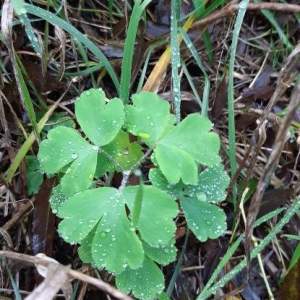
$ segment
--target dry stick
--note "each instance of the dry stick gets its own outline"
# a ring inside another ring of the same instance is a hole
[[[250,260],[250,249],[251,239],[253,232],[254,224],[261,205],[263,194],[279,158],[284,144],[286,133],[284,136],[281,130],[285,127],[286,121],[289,126],[293,119],[287,121],[287,114],[282,123],[274,144],[274,150],[271,154],[266,165],[265,170],[259,182],[255,193],[252,198],[248,212],[247,219],[245,247],[245,251],[247,259],[248,269],[249,272]],[[260,120],[260,124],[255,130],[254,134],[256,136],[267,119],[272,108],[287,89],[293,82],[297,74],[300,60],[298,55],[300,51],[300,44],[298,44],[287,59],[279,74],[277,87],[265,110],[265,115]],[[289,105],[289,109],[290,111],[293,102],[291,101]],[[274,155],[278,156],[278,160],[274,160]],[[278,148],[281,144],[282,148]],[[292,101],[294,99],[293,95]]]
[[[223,9],[219,10],[196,22],[192,25],[192,28],[198,27],[201,25],[205,25],[213,22],[216,20],[221,18],[233,16],[239,9],[239,4],[233,4],[229,3],[231,4],[226,5]],[[261,10],[265,9],[266,10],[281,11],[295,13],[300,13],[300,5],[287,4],[275,3],[267,3],[264,2],[260,3],[249,3],[247,7],[247,10]]]
[[[251,141],[250,146],[245,155],[242,162],[230,183],[229,190],[230,190],[237,179],[247,160],[252,150],[256,145],[256,137],[259,137],[263,126],[265,126],[265,122],[269,117],[272,108],[276,103],[280,97],[281,97],[294,81],[294,80],[298,74],[298,60],[293,58],[300,52],[300,44],[298,44],[291,54],[290,54],[286,62],[282,68],[278,76],[278,82],[275,91],[268,104],[264,111],[264,115],[259,120],[260,122],[253,135],[253,139]]]
[[[34,207],[35,197],[29,201],[26,205],[23,205],[18,208],[17,212],[14,213],[12,218],[10,219],[1,227],[0,228],[7,231],[9,230],[17,224],[23,219],[25,215],[29,214],[33,209]]]
[[[285,137],[288,133],[289,127],[298,109],[300,102],[300,82],[292,96],[291,101],[288,107],[287,113],[284,118],[282,124],[276,137],[273,149],[269,158],[266,165],[265,170],[258,184],[256,191],[251,200],[251,201],[247,216],[247,222],[245,236],[245,249],[247,260],[248,268],[250,265],[250,248],[254,225],[256,218],[260,208],[263,195],[275,168],[278,163],[281,153],[285,143]]]
[[[100,280],[82,273],[71,269],[69,270],[68,271],[68,275],[75,279],[77,279],[97,287],[106,293],[118,299],[125,300],[133,300],[131,297],[117,290],[117,289],[110,285]],[[39,257],[22,254],[8,251],[0,251],[0,257],[4,257],[9,258],[16,260],[25,261],[36,265],[40,265],[48,267],[48,266],[54,264],[58,264],[55,262],[53,262]]]

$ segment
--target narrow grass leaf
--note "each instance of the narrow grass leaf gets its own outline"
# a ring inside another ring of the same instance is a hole
[[[12,4],[13,8],[16,13],[16,14],[20,15],[21,14],[25,14],[26,12],[25,4],[24,0],[12,0]]]
[[[159,59],[147,80],[143,88],[143,91],[154,91],[158,88],[159,84],[163,77],[170,62],[171,58],[171,46],[168,46],[167,48]],[[185,23],[183,27],[183,30],[187,32],[191,27],[195,19],[195,14],[191,14],[187,21]],[[181,35],[179,35],[178,40],[179,44],[180,44],[182,40]]]
[[[191,40],[187,34],[183,29],[180,29],[180,32],[186,44],[194,58],[198,65],[204,76],[204,80],[205,80],[203,95],[202,106],[202,115],[206,117],[208,112],[209,101],[209,97],[210,81],[202,62],[198,54],[196,49]]]
[[[299,259],[300,257],[300,244],[299,242],[294,252],[292,257],[288,268],[286,274],[292,269]]]
[[[202,102],[197,90],[194,84],[191,76],[184,62],[182,62],[182,67],[185,75],[189,83],[195,97],[198,104],[199,104],[200,108],[202,108]]]
[[[180,0],[172,0],[171,3],[171,53],[172,73],[173,91],[173,95],[175,111],[176,120],[177,124],[179,123],[181,118],[180,114],[181,98],[180,77],[179,73],[180,63],[180,49],[178,39],[178,9],[180,12]]]
[[[257,220],[256,219],[255,226],[256,227],[260,225],[265,222],[274,217],[286,209],[284,208],[279,208],[263,216]]]
[[[234,66],[236,51],[238,40],[239,35],[243,20],[245,15],[249,0],[242,0],[240,3],[240,8],[237,15],[235,26],[234,28],[230,53],[228,88],[228,126],[229,134],[228,132],[229,138],[229,154],[231,173],[232,179],[235,174],[237,169],[236,152],[235,129],[234,108]],[[237,187],[235,183],[232,190],[232,195],[233,203],[236,208]]]
[[[227,251],[226,253],[215,270],[211,277],[204,288],[201,292],[200,296],[204,299],[210,295],[212,293],[208,292],[209,289],[217,278],[218,275],[229,260],[232,256],[237,248],[240,244],[245,235],[243,233],[233,244]],[[256,227],[267,221],[277,215],[284,210],[284,208],[280,208],[258,219],[255,223],[255,227]]]
[[[103,64],[110,76],[115,86],[117,91],[121,88],[116,74],[109,61],[98,47],[90,40],[78,30],[76,28],[65,21],[58,17],[54,14],[43,9],[30,4],[26,4],[25,7],[28,13],[32,14],[41,18],[47,21],[52,24],[57,26],[65,30],[75,38],[75,37],[91,51]]]
[[[36,135],[39,140],[39,134],[37,128],[36,118],[31,99],[21,71],[18,65],[17,60],[17,55],[15,54],[12,37],[12,29],[13,9],[11,1],[6,0],[3,5],[1,19],[1,30],[9,53],[18,90],[23,105],[26,111],[33,126]]]
[[[148,49],[144,64],[140,77],[138,85],[136,92],[137,94],[141,92],[145,77],[151,55],[155,47],[156,46],[161,45],[167,42],[165,41],[167,40],[163,39],[151,45]]]
[[[207,29],[202,33],[202,37],[204,45],[208,58],[209,63],[212,65],[214,61],[214,60],[211,41],[210,36],[208,29]],[[205,5],[206,5],[208,1],[207,0],[203,1],[199,0],[193,0],[194,6],[196,9],[195,13],[196,13],[198,19],[203,15],[204,15],[206,10]],[[203,30],[203,26],[201,26],[200,29]]]
[[[170,297],[175,286],[176,281],[180,273],[180,269],[183,261],[184,255],[186,250],[189,233],[189,232],[187,229],[183,246],[182,247],[181,252],[179,257],[175,268],[172,276],[170,282],[166,291],[166,295],[169,297]]]
[[[113,0],[108,0],[109,15],[109,20],[112,27],[113,16],[112,14],[113,12]]]
[[[74,43],[76,43],[77,47],[77,48],[79,52],[82,57],[84,63],[87,64],[89,63],[89,60],[86,52],[81,42],[76,38],[74,38]],[[90,72],[91,76],[92,83],[94,88],[97,88],[97,83],[93,74],[92,73],[94,72]],[[100,63],[96,65],[99,66],[99,70],[102,66],[103,68],[103,64],[101,63]],[[66,72],[65,73],[66,75]]]
[[[40,137],[37,123],[36,118],[36,116],[31,98],[25,82],[21,71],[17,63],[16,62],[15,66],[17,70],[17,74],[14,74],[18,77],[17,81],[20,94],[22,100],[26,109],[29,118],[32,125],[33,125],[34,131],[39,141]]]
[[[144,10],[151,0],[145,0],[142,4],[140,0],[136,0],[133,8],[126,37],[122,62],[122,70],[120,88],[120,97],[122,101],[123,99],[124,104],[128,104],[132,74],[132,62],[134,50],[134,46],[138,27],[140,19]]]
[[[300,236],[296,235],[289,234],[285,234],[281,236],[288,238],[289,239],[294,239],[300,241]]]
[[[19,150],[13,162],[10,166],[7,173],[6,178],[6,179],[10,183],[16,171],[19,167],[19,166],[36,139],[34,133],[31,133],[22,146]],[[56,102],[47,112],[43,117],[38,124],[38,132],[40,133],[44,127],[54,111],[59,103],[60,102]]]
[[[34,31],[30,21],[26,13],[24,13],[19,15],[19,19],[21,22],[25,27],[25,31],[28,38],[35,52],[38,56],[40,56],[42,52],[38,39]]]
[[[300,198],[295,201],[291,207],[279,222],[275,226],[271,231],[260,243],[251,253],[251,260],[255,258],[275,237],[282,228],[299,209],[300,207]],[[210,295],[214,294],[234,277],[238,273],[247,266],[247,262],[245,258],[235,267],[227,274],[210,288],[209,288],[205,294],[201,293],[197,299],[198,300],[203,300],[207,299]]]
[[[265,17],[271,24],[275,29],[277,32],[279,37],[282,42],[289,50],[293,50],[293,46],[289,41],[288,37],[287,36],[282,29],[276,20],[273,14],[268,10],[261,10],[262,13]],[[253,0],[254,3],[259,3],[262,1],[258,0]]]
[[[2,258],[2,261],[5,265],[5,267],[11,282],[11,284],[13,288],[15,300],[22,300],[22,297],[19,291],[18,286],[15,281],[11,272],[9,265],[7,263],[5,258]]]
[[[75,76],[85,76],[93,73],[94,72],[95,72],[104,67],[105,66],[101,63],[98,63],[96,64],[91,67],[90,67],[78,72],[65,72],[65,75],[68,76],[72,77]]]
[[[217,278],[218,274],[220,273],[232,256],[240,244],[244,236],[245,235],[241,235],[230,247],[227,251],[225,255],[223,257],[207,283],[204,288],[201,292],[200,296],[205,297],[205,294],[206,296],[208,290]]]
[[[214,62],[213,50],[211,41],[210,36],[208,29],[206,29],[202,34],[203,44],[204,42],[204,47],[205,47],[209,62],[212,66]]]

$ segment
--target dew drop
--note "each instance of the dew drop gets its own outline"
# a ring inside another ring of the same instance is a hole
[[[105,238],[107,235],[107,233],[103,231],[103,232],[100,233],[100,237],[103,238]]]

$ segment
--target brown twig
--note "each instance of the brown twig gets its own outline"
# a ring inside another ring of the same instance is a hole
[[[300,103],[300,85],[299,83],[296,89],[292,96],[288,109],[287,113],[284,118],[277,135],[274,144],[273,150],[268,160],[263,174],[259,181],[256,191],[251,200],[247,216],[247,223],[245,237],[245,248],[248,266],[250,262],[250,248],[254,225],[257,215],[261,205],[261,201],[266,188],[268,184],[273,172],[278,162],[285,142],[285,138],[288,132],[289,127],[294,117]],[[280,73],[283,73],[282,79],[292,79],[300,60],[299,57],[294,57],[299,56],[300,48],[300,43],[292,53],[289,57],[286,66],[287,68]],[[283,88],[284,91],[285,80],[283,80],[280,85],[277,89],[279,89],[278,93],[281,94]],[[285,71],[289,71],[288,75]]]
[[[239,4],[233,4],[231,3],[227,5],[222,9],[216,11],[204,18],[196,22],[192,25],[192,29],[201,25],[206,25],[211,23],[219,19],[226,17],[230,17],[234,15],[239,9]],[[300,13],[300,5],[289,4],[275,3],[269,3],[264,2],[260,3],[249,3],[247,7],[247,10],[266,10],[279,11],[295,13]]]
[[[107,283],[95,278],[74,270],[70,269],[68,271],[68,275],[75,279],[77,279],[92,285],[100,289],[106,293],[118,299],[125,300],[133,300],[131,297],[119,291],[115,288]],[[45,266],[47,267],[51,265],[57,263],[39,257],[22,254],[8,251],[0,251],[0,257],[4,257],[16,260],[25,261],[32,264]]]

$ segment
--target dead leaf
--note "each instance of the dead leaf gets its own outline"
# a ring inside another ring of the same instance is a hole
[[[277,300],[299,300],[300,298],[300,284],[299,286],[300,278],[300,260],[298,260],[298,261],[290,271],[286,277],[283,283],[280,287],[278,291],[277,298]]]

